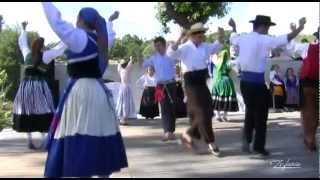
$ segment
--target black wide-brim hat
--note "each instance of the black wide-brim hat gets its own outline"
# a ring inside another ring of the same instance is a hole
[[[257,15],[255,20],[248,21],[251,23],[258,24],[262,24],[271,26],[275,26],[277,24],[273,22],[272,23],[270,16],[258,15]]]

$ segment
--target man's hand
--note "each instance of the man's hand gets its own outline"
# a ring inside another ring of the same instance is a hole
[[[115,11],[109,18],[110,23],[111,22],[118,18],[119,16],[119,11]]]
[[[299,22],[299,27],[304,27],[304,26],[306,23],[306,18],[304,17],[300,19]]]
[[[29,24],[27,23],[29,22],[26,21],[22,22],[23,31],[24,30],[25,30],[27,25]]]
[[[235,32],[236,32],[236,24],[234,20],[232,19],[234,18],[230,18],[229,22],[227,23],[232,27],[232,31]]]
[[[232,28],[236,27],[235,20],[234,22],[233,18],[230,18],[229,22],[228,23]]]
[[[295,31],[297,28],[296,29],[296,24],[294,23],[290,23],[290,27],[291,31]]]

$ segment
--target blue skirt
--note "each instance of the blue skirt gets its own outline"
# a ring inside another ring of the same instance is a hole
[[[82,78],[77,80],[71,80],[61,100],[51,125],[46,145],[48,152],[44,176],[47,177],[80,177],[103,176],[107,176],[128,166],[124,143],[123,142],[114,108],[114,103],[110,92],[101,80]]]

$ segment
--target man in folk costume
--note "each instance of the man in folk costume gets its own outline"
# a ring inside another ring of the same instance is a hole
[[[175,123],[176,119],[175,114],[176,90],[175,71],[175,67],[176,61],[165,54],[167,50],[166,45],[166,40],[162,37],[156,37],[153,42],[155,48],[157,52],[155,53],[149,58],[144,61],[142,66],[145,68],[152,65],[155,69],[155,77],[157,84],[155,92],[155,98],[157,102],[160,102],[162,122],[163,122],[163,127],[165,135],[164,136],[163,141],[174,140],[175,138],[174,131],[175,133]]]
[[[209,59],[210,54],[216,53],[221,49],[224,35],[223,29],[219,28],[219,40],[214,43],[208,43],[204,42],[205,38],[205,33],[208,29],[201,23],[197,23],[192,25],[188,33],[189,36],[189,40],[179,46],[183,37],[181,36],[175,44],[169,47],[168,54],[172,58],[181,60],[182,71],[184,74],[185,90],[187,97],[187,109],[190,120],[191,126],[181,137],[182,143],[189,148],[192,148],[196,151],[202,153],[203,149],[198,146],[201,142],[205,142],[205,153],[211,153],[214,155],[219,156],[220,152],[218,147],[215,143],[214,135],[212,127],[212,123],[213,111],[211,95],[206,83],[208,76],[207,60]]]
[[[268,156],[269,152],[265,149],[267,121],[268,117],[268,110],[269,102],[271,97],[265,84],[264,74],[266,69],[267,59],[270,49],[287,44],[302,31],[306,22],[305,18],[300,19],[300,24],[299,28],[286,35],[274,37],[267,34],[270,27],[275,25],[275,23],[271,22],[271,18],[268,16],[257,15],[255,20],[250,21],[253,25],[253,32],[244,35],[234,36],[230,39],[232,44],[239,46],[239,55],[237,59],[241,69],[241,79],[240,86],[246,107],[245,118],[245,122],[243,136],[243,145],[242,150],[245,152],[250,152],[250,145],[252,138],[253,130],[255,130],[255,135],[253,149],[255,152],[264,156]],[[231,19],[228,24],[234,29],[232,34],[236,32],[236,23]]]

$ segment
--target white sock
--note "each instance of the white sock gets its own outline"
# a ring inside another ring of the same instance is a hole
[[[32,143],[32,134],[31,133],[27,133],[27,135],[28,143]]]
[[[216,118],[219,119],[221,118],[220,111],[216,111]]]
[[[228,112],[224,111],[224,117],[226,120]]]
[[[41,133],[41,136],[42,140],[45,140],[45,135],[46,137],[45,133]]]

